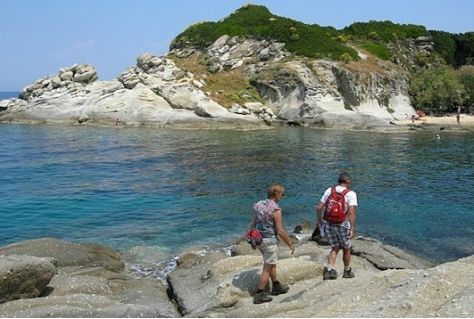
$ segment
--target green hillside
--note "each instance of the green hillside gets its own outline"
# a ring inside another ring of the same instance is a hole
[[[360,60],[357,49],[365,52],[378,59],[400,65],[411,72],[412,80],[410,92],[414,106],[425,110],[449,111],[450,106],[457,104],[467,105],[467,110],[474,102],[474,59],[474,32],[454,34],[442,31],[428,30],[422,25],[398,24],[387,21],[356,22],[340,30],[330,27],[322,27],[316,24],[310,25],[287,18],[274,15],[264,6],[247,4],[228,16],[216,22],[204,22],[193,24],[181,33],[171,42],[170,50],[188,48],[205,49],[223,35],[246,37],[262,40],[272,40],[285,43],[285,49],[297,57],[324,59],[344,62],[350,70],[350,63]],[[432,44],[433,50],[427,53],[410,52],[410,42],[416,39],[425,39]],[[248,89],[248,81],[242,80],[241,89]],[[215,86],[219,85],[216,79]]]
[[[202,48],[209,46],[222,35],[253,37],[259,39],[270,39],[286,43],[285,49],[296,55],[314,58],[326,58],[335,60],[339,60],[342,55],[347,54],[354,60],[358,59],[357,52],[353,49],[342,43],[337,40],[337,31],[332,28],[324,28],[317,25],[309,25],[290,19],[274,15],[265,6],[253,5],[249,4],[240,8],[227,17],[217,22],[205,22],[192,25],[174,39],[170,45],[170,49],[181,48],[192,45],[191,46]]]

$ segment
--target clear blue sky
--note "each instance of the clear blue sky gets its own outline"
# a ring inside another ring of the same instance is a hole
[[[135,64],[137,56],[146,52],[158,55],[167,52],[171,40],[190,25],[201,21],[216,21],[227,16],[247,3],[264,5],[275,15],[286,17],[306,23],[333,27],[341,29],[355,22],[380,21],[389,20],[395,23],[424,25],[429,30],[439,30],[454,33],[462,33],[474,31],[474,1],[466,0],[328,0],[264,0],[258,1],[234,0],[41,0],[0,0],[0,91],[19,91],[36,80],[57,73],[61,67],[69,67],[74,64],[89,63],[95,67],[101,80],[111,80],[127,68]]]

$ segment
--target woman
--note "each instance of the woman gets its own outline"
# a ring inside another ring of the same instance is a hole
[[[257,247],[261,251],[263,258],[263,268],[258,284],[258,288],[253,301],[255,305],[273,300],[264,291],[269,279],[272,281],[272,295],[276,295],[288,293],[289,287],[280,283],[277,279],[276,263],[278,259],[278,241],[280,237],[290,248],[292,255],[294,252],[294,248],[289,238],[285,232],[282,225],[282,211],[277,204],[281,199],[283,195],[284,189],[281,185],[273,184],[268,187],[267,195],[267,199],[258,202],[253,205],[255,210],[249,228],[254,228],[260,231],[262,238],[262,244]]]

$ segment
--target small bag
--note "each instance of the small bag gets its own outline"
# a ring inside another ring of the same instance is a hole
[[[260,231],[259,231],[256,229],[249,229],[245,235],[247,243],[248,243],[253,247],[251,248],[255,250],[259,245],[263,244],[262,243],[262,237]]]

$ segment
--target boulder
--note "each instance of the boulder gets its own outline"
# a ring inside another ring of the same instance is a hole
[[[31,256],[27,256],[9,255],[5,256],[0,254],[0,303],[25,298],[34,298],[39,296],[43,293],[53,277],[56,273],[56,268],[55,261],[51,258],[39,258]]]
[[[68,242],[54,238],[40,238],[42,239],[25,240],[6,246],[0,248],[0,255],[8,256],[11,255],[25,255],[39,257],[47,257],[54,258],[57,262],[58,267],[76,266],[91,267],[101,267],[108,270],[118,272],[123,271],[125,267],[122,261],[119,253],[105,246],[93,244]]]
[[[377,268],[381,270],[394,269],[418,269],[432,267],[433,264],[409,254],[396,247],[384,245],[379,241],[374,239],[359,237],[354,243],[353,247],[351,249],[352,254],[365,258],[373,264]]]

